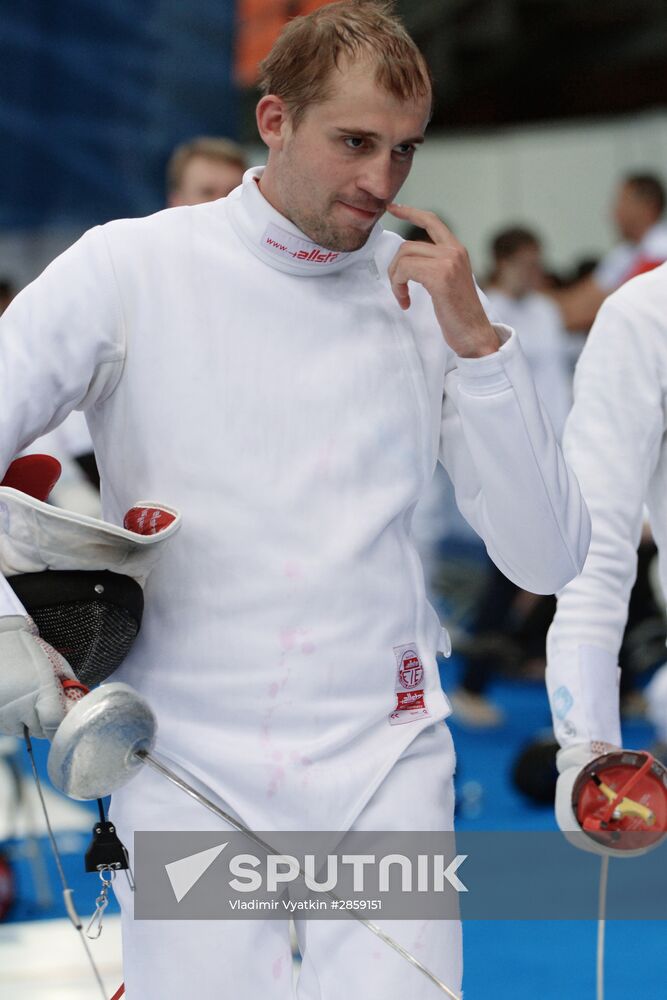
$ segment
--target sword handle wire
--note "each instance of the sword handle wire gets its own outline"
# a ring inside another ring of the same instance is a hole
[[[143,749],[135,752],[136,756],[210,811],[222,819],[232,827],[245,835],[264,850],[271,854],[278,853],[269,845],[243,824],[205,796],[169,768],[153,754]],[[463,1000],[460,996],[450,989],[417,959],[377,925],[351,911],[342,911],[363,925],[411,964],[452,1000]],[[323,893],[334,899],[338,899],[332,891]],[[306,874],[300,870],[300,874]]]
[[[103,1000],[107,1000],[107,994],[99,971],[84,935],[82,922],[75,907],[73,899],[73,891],[67,882],[60,854],[50,821],[34,757],[33,748],[28,728],[24,725],[24,738],[44,818],[51,847],[62,888],[63,899],[69,919],[77,932],[85,951]]]
[[[606,908],[607,887],[608,883],[609,855],[604,855],[601,860],[598,905],[597,944],[596,969],[596,1000],[604,1000],[604,971]]]

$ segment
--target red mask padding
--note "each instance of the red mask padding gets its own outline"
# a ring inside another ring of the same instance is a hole
[[[51,456],[38,454],[22,456],[14,460],[9,467],[0,485],[20,491],[45,503],[61,474],[61,465],[59,461]]]

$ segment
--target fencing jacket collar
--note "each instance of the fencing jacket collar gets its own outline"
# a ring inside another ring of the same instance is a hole
[[[365,246],[351,253],[336,252],[319,246],[302,233],[296,226],[275,210],[263,196],[257,182],[264,168],[257,167],[249,169],[244,175],[243,182],[227,199],[230,218],[235,231],[244,244],[259,258],[269,265],[284,272],[308,276],[313,276],[339,271],[358,261],[367,261],[373,254],[375,246],[383,231],[379,222],[375,225]]]

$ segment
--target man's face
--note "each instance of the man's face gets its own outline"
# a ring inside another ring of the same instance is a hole
[[[654,208],[647,200],[639,196],[634,186],[626,183],[621,186],[618,192],[612,209],[613,219],[617,229],[622,238],[634,242],[638,242],[649,228],[655,223],[657,216]]]
[[[510,294],[520,298],[543,287],[544,273],[540,246],[526,244],[519,249],[499,265],[500,281]]]
[[[180,186],[170,194],[169,201],[170,206],[196,205],[212,201],[226,196],[241,183],[244,171],[240,166],[224,162],[201,155],[196,155],[186,163]]]
[[[422,142],[430,111],[430,95],[408,101],[398,99],[376,84],[374,66],[363,62],[341,63],[341,68],[333,71],[330,99],[307,108],[295,130],[288,120],[282,145],[270,153],[267,182],[259,183],[274,206],[317,244],[328,249],[345,252],[357,250],[365,244],[372,228],[396,196],[410,170],[416,145]]]

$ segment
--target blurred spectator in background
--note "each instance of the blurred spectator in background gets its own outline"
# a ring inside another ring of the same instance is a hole
[[[248,167],[244,150],[236,143],[226,138],[205,136],[192,139],[178,146],[172,153],[167,166],[167,202],[169,207],[200,204],[226,197],[232,190],[241,184],[243,174]]]
[[[554,297],[562,311],[563,320],[567,328],[574,331],[588,330],[605,297],[632,277],[652,269],[667,260],[667,223],[662,218],[665,207],[665,189],[659,178],[650,173],[636,173],[625,176],[617,192],[612,211],[614,223],[621,240],[620,244],[605,255],[590,275],[566,289],[555,292]]]
[[[586,256],[576,261],[573,266],[570,272],[561,277],[560,287],[564,288],[569,287],[593,275],[600,263],[600,259],[596,257],[588,257]]]
[[[0,278],[0,316],[2,314],[15,296],[17,290],[11,280],[7,278]]]
[[[498,232],[491,242],[492,272],[485,290],[495,319],[514,328],[531,369],[538,392],[559,439],[572,402],[571,379],[568,360],[568,335],[564,329],[559,309],[541,290],[545,277],[540,240],[532,230],[515,226]],[[489,681],[503,659],[526,661],[543,659],[546,634],[555,606],[553,598],[524,594],[488,560],[486,584],[473,613],[468,636],[459,646],[464,666],[460,687],[450,697],[458,721],[482,728],[497,725],[502,721],[501,712],[484,696]]]
[[[559,438],[572,402],[571,381],[566,360],[567,338],[559,311],[550,298],[540,291],[544,283],[544,268],[540,240],[533,231],[519,227],[511,227],[500,232],[492,239],[491,248],[493,269],[485,291],[490,301],[494,317],[515,329],[532,371],[539,394],[544,404],[553,427]]]

